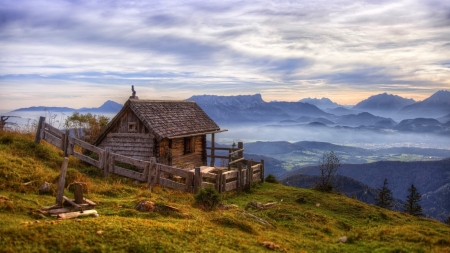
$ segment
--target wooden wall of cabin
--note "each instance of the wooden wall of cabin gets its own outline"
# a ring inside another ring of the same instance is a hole
[[[172,139],[171,142],[172,158],[171,165],[177,167],[193,168],[205,165],[207,161],[204,159],[204,155],[205,145],[203,145],[203,136],[196,136],[191,138],[192,144],[194,149],[191,153],[185,154],[185,148],[184,146],[185,142],[184,138]]]
[[[124,113],[117,124],[113,126],[111,130],[98,146],[103,149],[109,147],[112,152],[137,159],[149,161],[152,156],[155,156],[154,143],[154,137],[150,134],[148,130],[134,113],[130,110]]]

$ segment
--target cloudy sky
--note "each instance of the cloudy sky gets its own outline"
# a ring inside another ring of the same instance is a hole
[[[0,0],[0,111],[36,105],[51,106],[88,107],[99,106],[108,99],[123,103],[131,94],[131,85],[135,85],[138,97],[148,99],[184,99],[194,95],[210,94],[223,95],[251,94],[260,93],[266,101],[275,100],[296,101],[305,97],[327,97],[341,104],[354,104],[372,95],[384,92],[421,100],[442,89],[450,90],[450,0],[402,1],[309,0],[283,1],[204,1],[82,1]]]

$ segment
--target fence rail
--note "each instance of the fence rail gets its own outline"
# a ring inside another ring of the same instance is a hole
[[[240,155],[240,158],[232,162],[238,164],[238,170],[216,170],[215,173],[207,172],[201,172],[199,167],[194,170],[186,170],[158,163],[154,157],[149,161],[145,161],[136,159],[111,152],[108,147],[104,150],[74,137],[70,137],[68,130],[64,132],[46,123],[44,117],[40,118],[35,140],[38,144],[42,139],[62,150],[66,156],[71,155],[104,171],[104,175],[116,174],[122,176],[143,182],[147,182],[151,190],[155,184],[170,188],[193,193],[197,192],[200,188],[213,187],[220,193],[237,189],[239,191],[246,187],[250,187],[253,181],[259,181],[263,182],[264,161],[257,163],[245,160],[242,156],[243,148],[237,149],[223,149]],[[246,168],[242,169],[242,163],[246,165]]]

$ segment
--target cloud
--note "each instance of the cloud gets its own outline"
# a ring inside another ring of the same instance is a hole
[[[162,96],[176,97],[210,92],[218,94],[240,94],[261,93],[267,98],[281,100],[297,100],[303,96],[333,96],[345,103],[343,92],[353,91],[354,97],[365,95],[364,90],[402,92],[424,96],[424,92],[432,93],[433,89],[450,89],[450,74],[445,64],[435,64],[449,62],[450,48],[450,4],[446,1],[351,1],[347,0],[331,1],[228,1],[216,2],[194,1],[49,1],[41,0],[7,1],[3,0],[0,9],[0,88],[8,93],[15,93],[17,82],[31,84],[58,81],[81,87],[101,85],[109,85],[114,89],[133,84],[154,90]]]

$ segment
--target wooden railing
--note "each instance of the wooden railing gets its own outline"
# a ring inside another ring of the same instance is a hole
[[[259,163],[245,160],[243,157],[231,162],[237,164],[238,170],[216,170],[215,173],[207,172],[201,172],[199,167],[194,170],[187,170],[157,163],[155,158],[151,158],[151,161],[145,161],[136,159],[111,152],[108,147],[105,150],[70,136],[68,129],[64,132],[46,123],[44,117],[40,118],[35,140],[38,144],[42,139],[62,150],[65,157],[72,155],[85,162],[103,170],[105,176],[115,174],[143,182],[147,182],[148,186],[152,189],[155,184],[170,188],[193,193],[197,192],[200,188],[204,188],[210,186],[216,189],[219,193],[236,189],[239,191],[246,187],[250,187],[253,181],[263,182],[264,178],[264,160]],[[241,155],[243,150],[237,149],[230,152],[240,152]],[[243,164],[247,168],[242,168]]]

